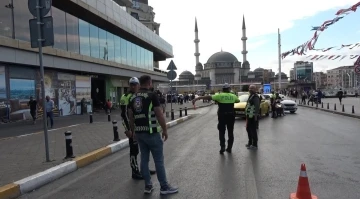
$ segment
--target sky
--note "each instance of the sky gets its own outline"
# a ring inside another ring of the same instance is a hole
[[[319,1],[309,0],[296,1],[280,0],[267,1],[211,0],[184,0],[180,1],[170,0],[149,0],[149,5],[154,8],[156,22],[160,23],[160,36],[172,45],[174,58],[160,62],[160,69],[165,70],[172,59],[176,65],[178,76],[183,70],[188,70],[195,74],[195,46],[194,42],[195,36],[194,30],[196,17],[198,22],[199,36],[200,62],[204,64],[211,55],[222,50],[233,54],[242,63],[242,16],[245,16],[247,35],[247,59],[250,63],[251,71],[259,67],[278,72],[278,45],[277,32],[280,27],[281,39],[281,51],[286,52],[304,43],[312,38],[315,31],[311,31],[312,26],[320,26],[324,21],[336,18],[335,13],[340,9],[347,8],[360,0],[323,0]],[[356,22],[360,19],[360,6],[357,12],[352,12],[323,32],[319,38],[315,48],[324,48],[360,42],[360,23]],[[309,55],[314,54],[349,55],[360,55],[360,46],[359,48],[338,50],[336,48],[325,53],[317,51],[309,51],[306,56],[291,56],[282,60],[282,72],[288,74],[295,61],[312,61],[304,59]],[[346,58],[342,60],[314,61],[314,72],[329,70],[336,67],[353,64],[356,59]]]

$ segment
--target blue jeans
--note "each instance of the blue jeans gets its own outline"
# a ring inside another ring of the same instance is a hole
[[[169,183],[167,181],[165,168],[164,164],[163,145],[163,141],[160,133],[149,134],[147,133],[136,133],[136,137],[138,142],[141,154],[141,163],[140,165],[141,173],[145,181],[145,185],[152,185],[151,176],[150,177],[149,166],[149,161],[150,153],[151,151],[154,161],[157,175],[159,183],[160,183],[161,187],[165,186]]]

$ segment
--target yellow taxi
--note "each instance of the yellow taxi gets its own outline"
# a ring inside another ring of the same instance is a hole
[[[236,117],[245,117],[245,106],[246,108],[247,101],[249,97],[249,93],[245,94],[243,94],[238,97],[240,101],[239,103],[235,103],[234,105],[235,113]],[[259,113],[261,117],[266,116],[268,116],[270,112],[270,105],[266,102],[264,97],[259,94],[258,94],[261,100],[260,105],[260,113]]]

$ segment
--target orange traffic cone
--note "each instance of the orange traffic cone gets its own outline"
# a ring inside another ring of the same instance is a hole
[[[298,183],[297,192],[295,193],[291,193],[290,195],[290,199],[318,199],[318,197],[314,195],[311,194],[308,178],[307,176],[305,164],[302,164]]]

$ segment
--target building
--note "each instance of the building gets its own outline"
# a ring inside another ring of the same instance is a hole
[[[314,72],[313,75],[313,80],[315,83],[317,89],[321,89],[326,88],[327,84],[327,74],[322,72]]]
[[[296,80],[295,76],[295,72],[293,67],[290,71],[290,81],[295,80]]]
[[[247,41],[245,20],[243,16],[242,31],[242,41],[243,49],[242,53],[243,57],[243,64],[232,54],[222,50],[211,55],[204,65],[200,62],[200,55],[199,44],[200,42],[198,34],[199,31],[197,21],[195,18],[195,54],[194,52],[195,60],[195,76],[189,71],[185,71],[180,74],[178,81],[174,81],[174,86],[181,87],[185,87],[191,90],[208,89],[217,90],[221,89],[224,83],[228,83],[232,86],[234,90],[239,89],[241,84],[260,84],[264,82],[264,78],[268,78],[272,74],[268,71],[261,68],[255,70],[254,72],[250,71],[250,65],[247,59],[246,41]]]
[[[311,82],[313,79],[312,74],[313,76],[313,62],[308,62],[298,61],[294,63],[294,75],[295,79],[293,80],[297,80],[299,83],[300,81],[307,82]]]
[[[354,66],[342,66],[327,71],[327,86],[330,88],[336,88],[334,89],[341,88],[353,88],[357,87],[358,83],[359,80],[357,79],[360,75],[356,75],[355,71],[354,70]]]
[[[52,16],[54,29],[55,40],[53,46],[43,48],[43,64],[45,68],[45,94],[50,96],[55,102],[55,115],[61,116],[81,113],[80,103],[83,99],[88,104],[87,111],[95,111],[102,108],[104,102],[109,99],[117,106],[121,95],[128,90],[128,79],[133,76],[150,75],[154,81],[154,85],[167,81],[166,73],[154,68],[154,62],[162,61],[173,56],[172,46],[152,30],[126,12],[126,8],[134,5],[128,0],[79,0],[75,1],[69,0],[53,0],[51,10],[47,16]],[[10,119],[26,119],[30,117],[27,102],[30,96],[34,96],[38,100],[40,107],[40,117],[42,112],[38,50],[30,47],[29,19],[34,19],[28,10],[28,0],[12,0],[13,4],[9,4],[9,1],[1,1],[0,8],[0,116],[6,114],[5,104],[9,105],[11,112]]]

